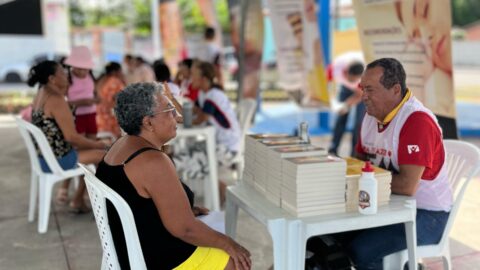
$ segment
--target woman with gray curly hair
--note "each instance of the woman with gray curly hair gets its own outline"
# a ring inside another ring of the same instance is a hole
[[[195,218],[195,214],[204,214],[209,210],[193,207],[193,194],[188,187],[179,181],[174,165],[169,157],[159,150],[164,144],[176,136],[176,109],[163,94],[163,85],[150,83],[139,83],[129,85],[117,95],[115,110],[119,124],[127,134],[116,141],[99,165],[96,175],[102,181],[122,196],[132,209],[145,261],[148,269],[251,269],[250,252],[227,236],[213,230]],[[119,217],[113,206],[109,203],[106,207],[115,247],[122,269],[129,268],[128,257],[123,231]]]

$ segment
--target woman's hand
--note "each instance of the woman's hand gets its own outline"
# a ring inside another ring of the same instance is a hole
[[[251,256],[250,252],[245,248],[237,243],[232,239],[229,237],[227,237],[227,245],[225,249],[224,249],[230,256],[234,263],[235,267],[235,269],[239,270],[243,270],[243,269],[247,270],[251,269],[251,260],[250,256]]]
[[[202,207],[197,206],[193,206],[192,209],[193,212],[195,217],[202,215],[207,215],[209,213],[209,209]]]

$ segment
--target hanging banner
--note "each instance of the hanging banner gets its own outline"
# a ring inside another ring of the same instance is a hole
[[[367,63],[379,58],[389,57],[398,59],[403,65],[407,74],[407,86],[422,103],[436,114],[450,119],[449,125],[453,124],[455,130],[455,100],[453,91],[452,72],[451,39],[450,33],[451,29],[451,6],[449,0],[422,1],[408,0],[354,0],[353,2],[361,41],[365,58]],[[443,125],[444,130],[453,128]]]
[[[245,30],[244,57],[244,64],[243,89],[241,90],[244,98],[257,98],[257,90],[259,89],[261,65],[263,46],[264,31],[262,7],[262,1],[249,1],[246,15]],[[231,31],[232,43],[238,53],[239,52],[240,38],[241,6],[239,0],[228,0],[229,10],[231,25]]]
[[[179,8],[177,2],[174,0],[160,0],[159,10],[161,38],[162,42],[163,56],[165,61],[174,73],[175,72],[179,61],[181,60],[186,50],[184,39],[182,23]]]
[[[299,102],[305,105],[316,104],[329,105],[329,100],[322,48],[318,26],[317,13],[318,8],[315,0],[267,0],[269,6],[277,52],[277,64],[279,72],[279,86],[289,92],[301,91],[301,95]]]

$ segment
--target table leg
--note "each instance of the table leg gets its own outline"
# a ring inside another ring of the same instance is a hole
[[[289,269],[304,269],[305,267],[306,241],[305,237],[306,231],[305,233],[305,228],[300,220],[292,220],[288,222],[288,246],[287,267]]]
[[[227,235],[234,239],[236,235],[237,220],[238,214],[238,205],[233,202],[229,197],[228,190],[226,195],[225,216],[225,231]]]
[[[216,155],[215,151],[216,146],[215,139],[215,134],[214,129],[210,129],[206,135],[207,151],[207,155],[209,167],[209,183],[208,187],[206,182],[204,187],[209,191],[205,198],[207,203],[208,207],[215,211],[220,211],[219,191],[218,186],[218,180],[217,161],[215,157]]]
[[[273,248],[273,253],[274,269],[279,270],[288,269],[287,267],[288,257],[292,256],[287,251],[288,246],[287,237],[288,239],[287,231],[287,227],[285,219],[277,219],[273,220],[269,220],[267,226],[269,232],[272,238]]]
[[[406,222],[405,225],[406,238],[407,242],[408,258],[409,269],[416,270],[417,270],[417,263],[416,252],[417,242],[416,229],[416,225],[414,221],[410,222]]]

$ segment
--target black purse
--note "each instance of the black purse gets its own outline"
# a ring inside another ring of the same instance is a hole
[[[341,243],[331,236],[327,235],[319,236],[311,237],[307,242],[307,257],[305,263],[305,270],[351,270],[353,266],[352,262]]]

